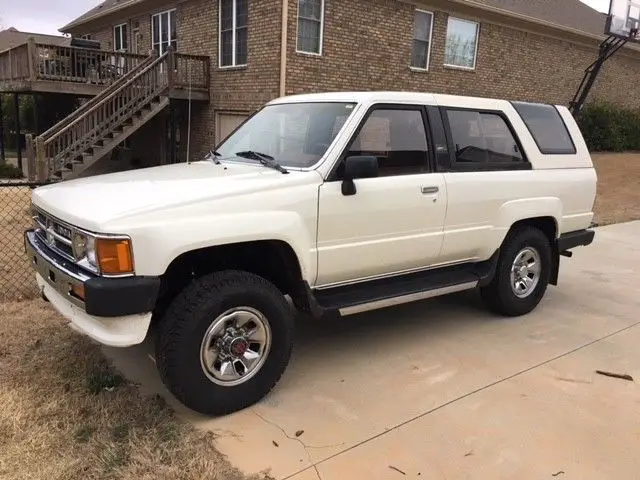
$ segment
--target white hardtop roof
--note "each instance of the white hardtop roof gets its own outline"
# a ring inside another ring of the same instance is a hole
[[[293,95],[279,98],[269,102],[270,104],[316,102],[352,102],[361,104],[382,103],[415,103],[429,105],[441,105],[465,107],[474,107],[488,109],[497,109],[501,110],[510,106],[509,101],[505,100],[477,97],[411,92],[383,91],[368,91],[364,92],[335,92]]]

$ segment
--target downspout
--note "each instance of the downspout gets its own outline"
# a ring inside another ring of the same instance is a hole
[[[279,93],[281,97],[286,95],[286,81],[287,59],[287,48],[288,26],[288,0],[282,0],[282,15],[281,38],[281,48],[280,71],[280,78]]]

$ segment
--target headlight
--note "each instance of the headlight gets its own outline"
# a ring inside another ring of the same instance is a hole
[[[73,233],[73,238],[72,247],[74,256],[77,262],[87,256],[87,249],[88,237],[82,233],[78,232]]]
[[[76,232],[73,237],[73,250],[74,256],[78,264],[96,272],[109,275],[117,275],[132,274],[134,271],[133,259],[130,239],[126,238],[121,238],[97,237],[81,232]]]
[[[97,263],[97,259],[95,245],[95,238],[91,236],[87,237],[86,252],[86,257],[89,264],[97,268],[98,264]]]

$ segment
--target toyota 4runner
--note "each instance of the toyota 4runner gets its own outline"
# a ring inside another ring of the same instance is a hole
[[[34,229],[25,232],[25,244],[43,295],[79,331],[104,344],[123,347],[141,343],[153,331],[157,367],[166,386],[185,405],[205,414],[224,414],[249,406],[264,397],[275,385],[288,365],[293,343],[294,307],[319,318],[325,311],[339,311],[342,315],[477,288],[492,311],[509,316],[525,315],[539,304],[549,284],[557,285],[560,255],[571,257],[571,249],[592,243],[594,232],[590,230],[597,180],[590,155],[577,125],[566,107],[454,96],[410,93],[371,92],[314,94],[281,98],[267,104],[201,160],[62,182],[33,191]]]

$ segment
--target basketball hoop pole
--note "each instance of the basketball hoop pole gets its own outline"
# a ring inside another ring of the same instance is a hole
[[[569,108],[574,118],[578,117],[604,63],[628,42],[629,38],[613,35],[609,35],[607,39],[602,42],[599,48],[599,54],[597,59],[586,70],[582,81],[573,99],[570,103]],[[608,22],[611,22],[611,17],[609,17]]]

